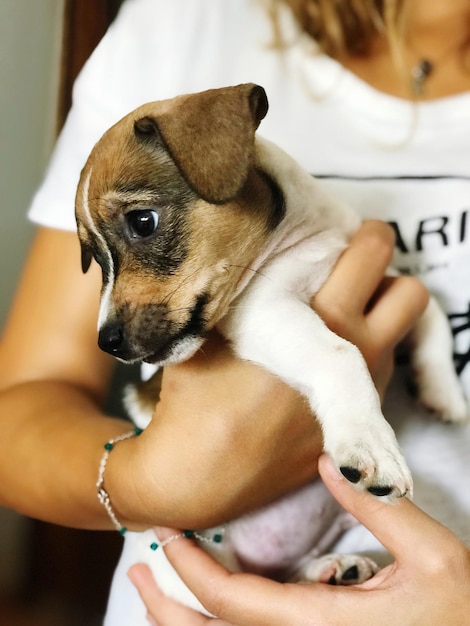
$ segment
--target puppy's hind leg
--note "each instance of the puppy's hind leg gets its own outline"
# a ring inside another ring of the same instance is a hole
[[[304,557],[296,569],[288,578],[289,582],[320,582],[335,585],[348,585],[359,584],[369,579],[375,575],[379,569],[376,563],[368,557],[352,554],[341,555],[339,554],[327,554],[320,557],[308,556]]]
[[[444,421],[458,423],[464,422],[469,416],[469,409],[453,363],[453,343],[451,331],[447,318],[435,299],[431,298],[425,311],[411,332],[408,340],[410,344],[410,358],[419,401],[423,406],[439,416]]]

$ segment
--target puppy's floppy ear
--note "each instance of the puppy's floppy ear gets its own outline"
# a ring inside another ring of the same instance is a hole
[[[91,246],[87,243],[81,240],[80,239],[81,255],[81,265],[83,273],[87,272],[90,266],[91,262],[93,258],[93,254]]]
[[[172,108],[155,117],[144,117],[134,123],[134,131],[138,139],[149,145],[152,140],[162,143],[167,150],[191,188],[203,199],[213,204],[224,203],[236,197],[246,181],[249,169],[253,161],[255,132],[268,110],[268,103],[265,91],[262,87],[250,83],[221,89],[217,89],[175,98]]]

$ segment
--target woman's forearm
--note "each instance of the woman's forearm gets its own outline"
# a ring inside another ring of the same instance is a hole
[[[68,526],[95,529],[113,528],[109,518],[97,499],[96,483],[104,442],[131,428],[125,421],[107,417],[100,411],[96,403],[84,391],[64,382],[41,381],[21,384],[3,390],[0,395],[0,412],[2,427],[0,442],[0,503],[28,516]]]

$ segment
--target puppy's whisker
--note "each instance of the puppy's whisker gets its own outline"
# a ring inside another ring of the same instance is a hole
[[[207,356],[207,352],[204,348],[204,344],[203,343],[202,347],[199,348],[199,352],[200,352],[205,356]]]
[[[173,296],[177,293],[180,288],[184,287],[186,283],[196,275],[199,271],[200,270],[195,270],[195,271],[191,273],[182,280],[181,280],[173,291],[172,291],[163,299],[162,304],[168,304]]]
[[[188,312],[192,310],[192,307],[190,306],[182,306],[184,307],[173,308],[168,310],[167,313],[168,314],[176,313],[179,312],[184,311],[188,311]]]
[[[267,276],[258,270],[255,269],[248,266],[238,265],[234,264],[230,264],[226,267],[229,268],[231,267],[241,269],[252,272],[252,273],[262,277],[264,278],[268,278]]]

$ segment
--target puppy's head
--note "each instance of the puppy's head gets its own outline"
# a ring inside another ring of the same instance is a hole
[[[267,111],[267,100],[263,88],[250,84],[193,94],[144,105],[121,120],[106,133],[94,148],[82,172],[77,192],[76,215],[82,250],[82,268],[87,271],[93,256],[102,268],[103,283],[99,321],[99,344],[105,350],[126,361],[168,362],[186,359],[198,349],[207,333],[223,316],[243,276],[283,216],[282,198],[276,184],[256,166],[255,131]]]

